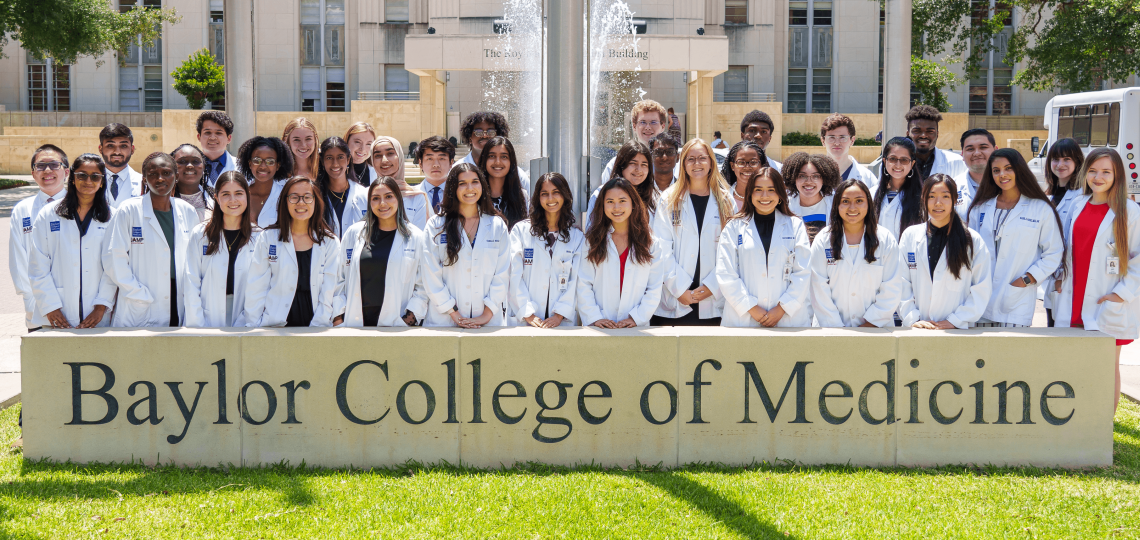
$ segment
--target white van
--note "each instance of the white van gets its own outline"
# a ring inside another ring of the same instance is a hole
[[[1108,147],[1116,149],[1123,159],[1130,194],[1140,194],[1140,174],[1137,157],[1140,152],[1140,87],[1117,89],[1055,96],[1047,104],[1044,111],[1044,123],[1049,132],[1048,138],[1043,145],[1035,140],[1033,150],[1038,155],[1028,163],[1040,182],[1044,184],[1047,153],[1051,143],[1063,138],[1074,138],[1083,149],[1086,155],[1095,148]]]

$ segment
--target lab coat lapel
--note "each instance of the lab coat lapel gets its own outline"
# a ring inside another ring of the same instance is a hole
[[[405,281],[403,259],[403,254],[406,244],[404,236],[397,231],[394,237],[390,251],[388,255],[385,279],[385,292],[382,301],[382,309],[377,321],[392,321],[398,318],[392,312],[398,309],[400,302],[396,301],[401,298],[403,291],[403,285]],[[389,297],[394,302],[386,302]]]
[[[142,210],[143,216],[151,230],[156,235],[156,239],[160,240],[163,247],[168,246],[165,242],[165,235],[160,225],[157,220],[150,195],[143,195]]]
[[[981,204],[978,208],[978,212],[979,220],[976,226],[976,232],[982,235],[983,240],[990,246],[995,245],[993,231],[993,220],[997,219],[996,210],[996,205],[997,199],[996,197]],[[1012,215],[1006,220],[1012,219]]]

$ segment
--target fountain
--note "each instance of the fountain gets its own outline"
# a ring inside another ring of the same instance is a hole
[[[538,0],[505,0],[504,13],[498,38],[497,56],[492,63],[495,70],[483,72],[483,95],[480,105],[481,110],[496,111],[505,115],[512,129],[511,137],[521,169],[530,169],[530,160],[542,156],[542,77],[544,41],[544,28],[542,22],[542,8]]]

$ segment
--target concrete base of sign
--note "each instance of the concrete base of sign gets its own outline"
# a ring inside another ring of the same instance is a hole
[[[41,331],[23,338],[24,457],[83,462],[131,461],[193,465],[293,463],[326,466],[391,466],[411,460],[493,467],[529,460],[563,465],[714,462],[740,464],[781,459],[808,464],[841,463],[869,466],[927,466],[961,463],[1074,467],[1103,466],[1112,464],[1113,340],[1101,334],[1067,329],[936,331],[861,329],[783,329],[661,328],[624,330],[503,328],[466,331],[424,329],[134,330]]]

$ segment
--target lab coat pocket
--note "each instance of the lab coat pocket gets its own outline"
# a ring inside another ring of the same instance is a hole
[[[1019,288],[1009,284],[1005,284],[1004,287],[1006,289],[1000,309],[1002,313],[1013,313],[1020,310],[1025,310],[1027,307],[1030,312],[1035,308],[1037,286],[1033,285]]]
[[[1118,339],[1134,339],[1137,326],[1134,313],[1127,303],[1107,301],[1102,303],[1096,319],[1098,330]]]
[[[881,286],[884,270],[883,266],[877,264],[865,265],[862,273],[864,277],[863,282],[863,286],[864,290],[874,293],[877,293]]]
[[[140,327],[151,326],[151,322],[149,316],[149,311],[152,303],[147,302],[143,302],[127,298],[119,302],[118,309],[123,309],[126,316],[125,320],[129,322],[131,327]]]

